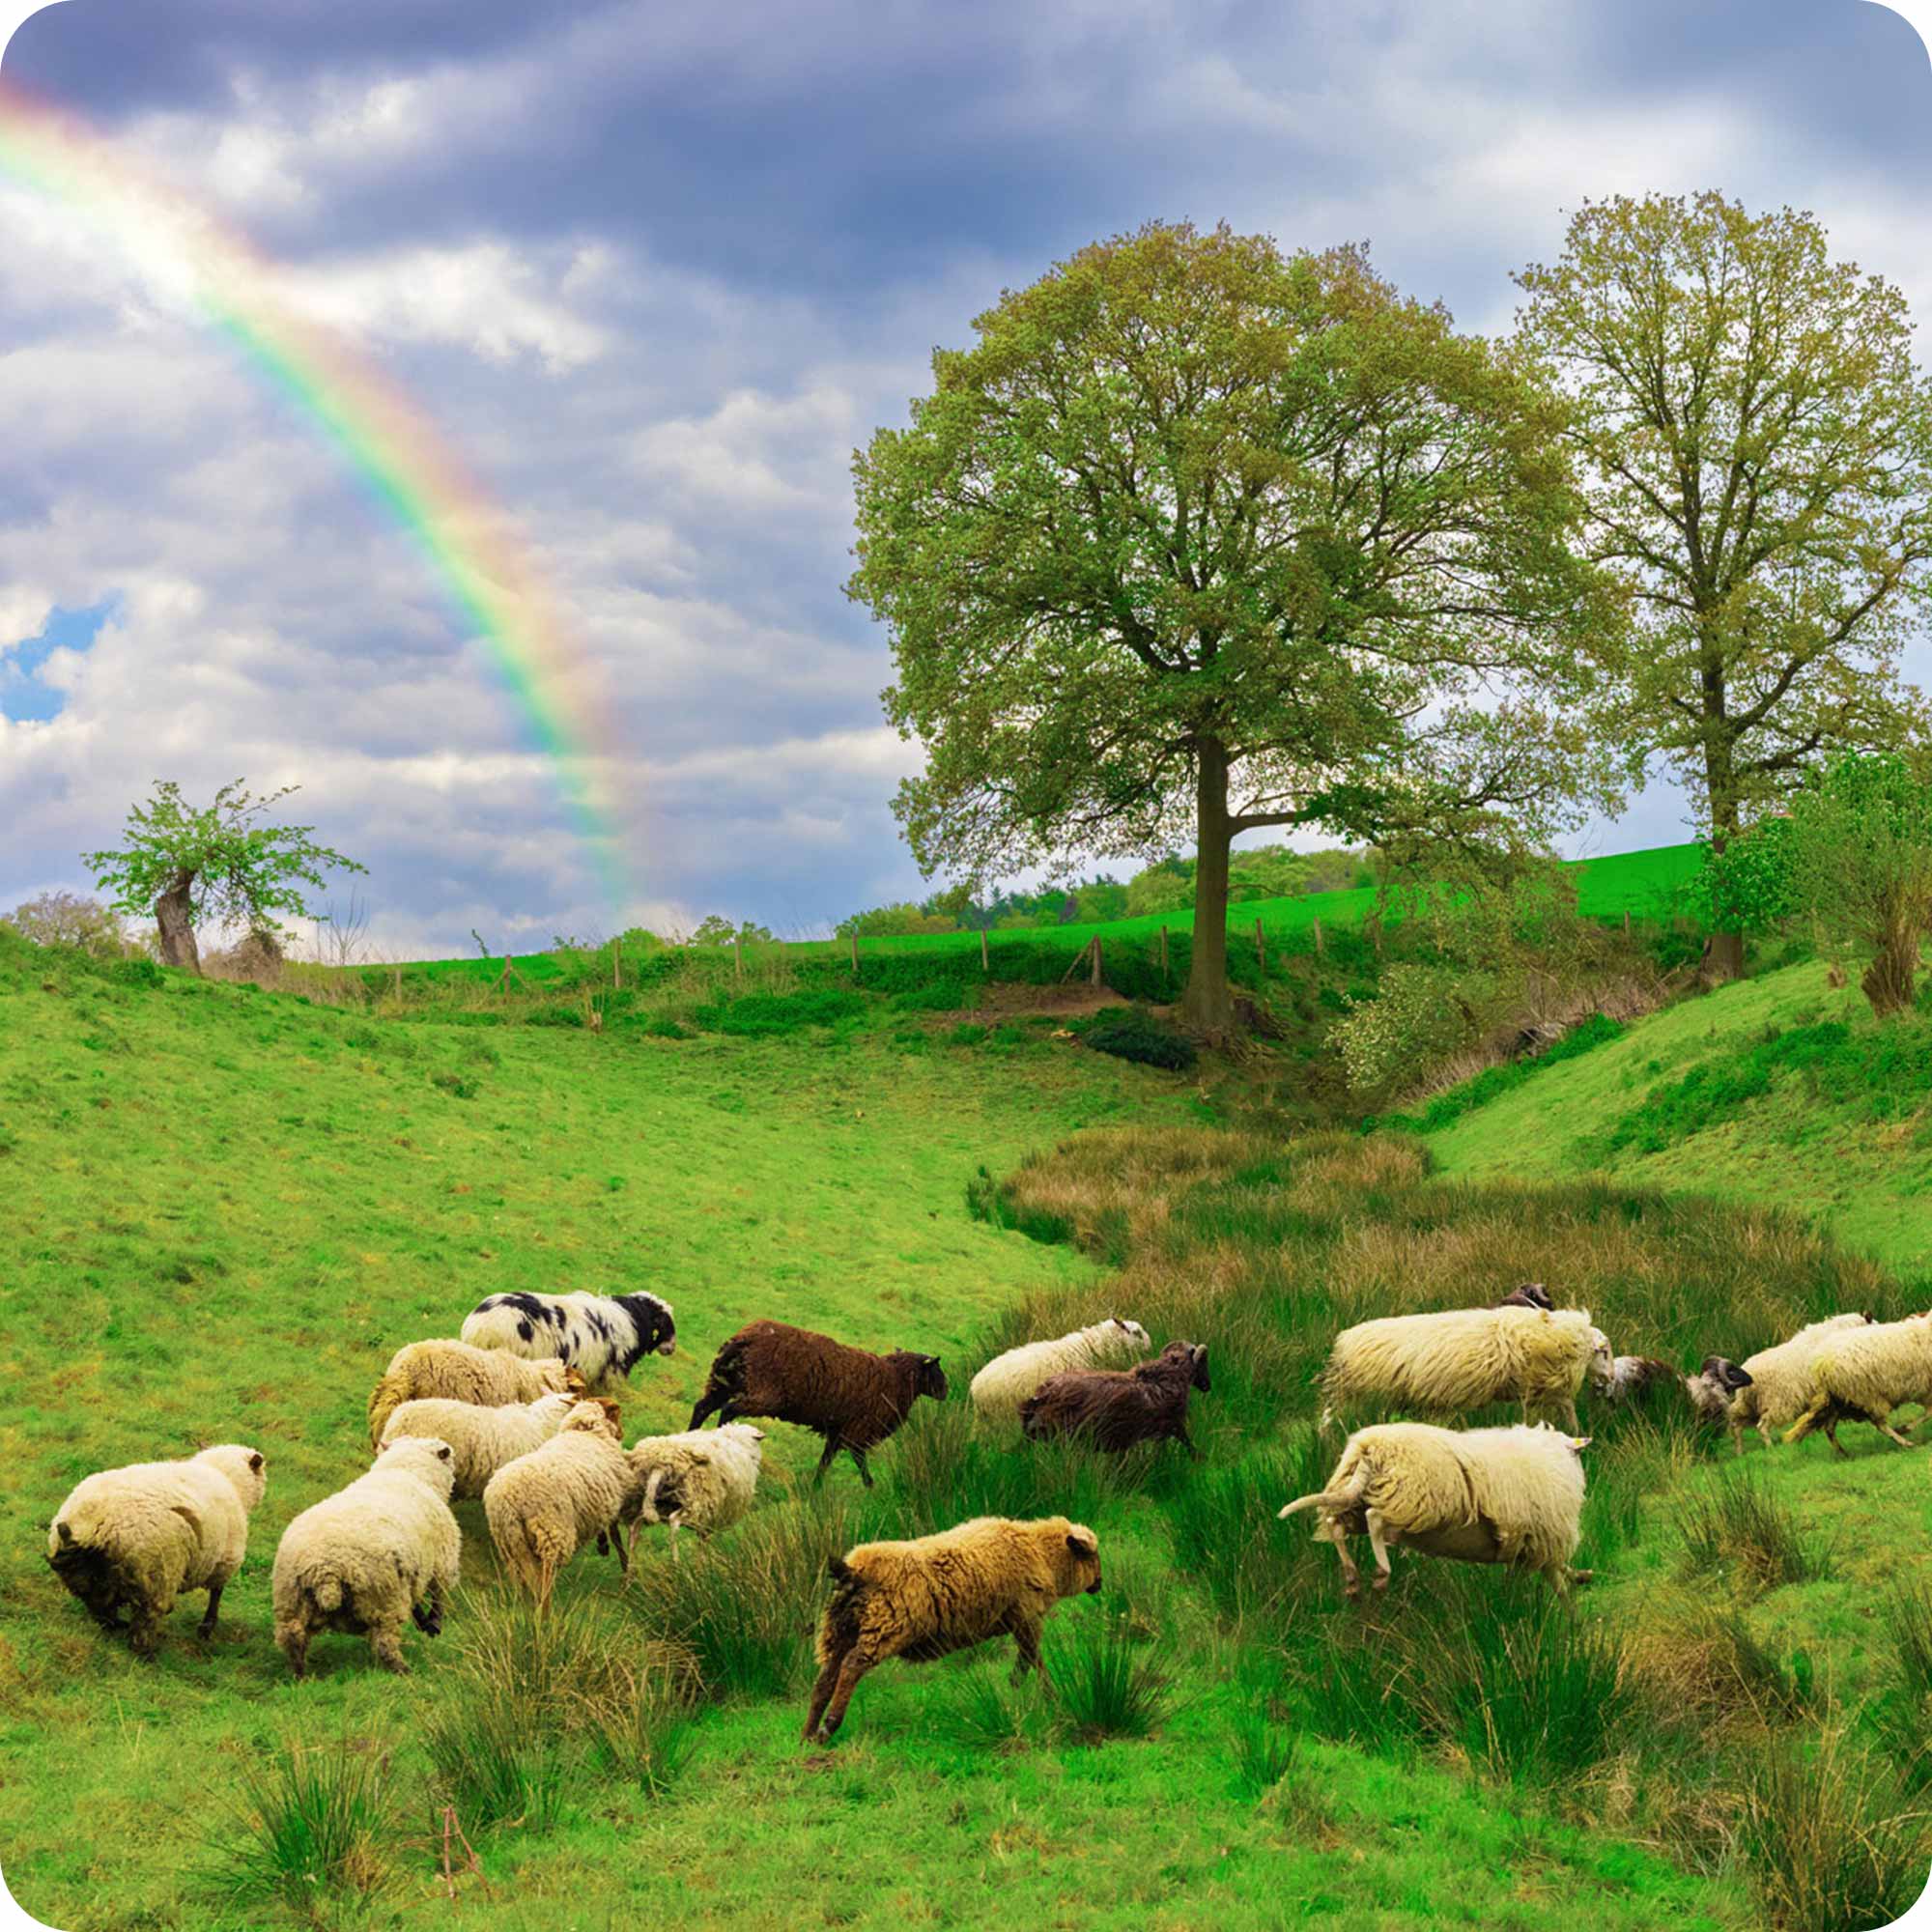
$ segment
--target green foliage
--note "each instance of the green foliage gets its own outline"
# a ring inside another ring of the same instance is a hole
[[[948,1011],[970,1008],[977,1003],[964,979],[942,976],[921,985],[907,987],[891,995],[889,1004],[895,1011]]]
[[[1722,1478],[1686,1502],[1680,1517],[1686,1573],[1692,1575],[1728,1574],[1752,1593],[1820,1577],[1828,1573],[1829,1552],[1763,1485],[1748,1464],[1731,1464]]]
[[[1473,1077],[1433,1096],[1412,1114],[1365,1119],[1361,1130],[1366,1132],[1380,1128],[1425,1134],[1438,1131],[1495,1098],[1518,1088],[1546,1068],[1577,1057],[1625,1035],[1626,1025],[1601,1013],[1591,1014],[1540,1052],[1487,1067]]]
[[[280,917],[312,917],[303,887],[322,889],[328,871],[364,872],[366,868],[309,838],[315,827],[260,824],[261,815],[298,788],[291,785],[260,797],[249,794],[240,781],[222,786],[207,808],[188,805],[176,781],[158,781],[153,799],[129,810],[123,846],[82,855],[116,909],[130,914],[149,914],[163,895],[185,891],[189,923],[216,923],[262,926]]]
[[[714,912],[703,917],[685,942],[690,947],[725,947],[735,944],[771,944],[775,937],[768,927],[747,921],[735,923]]]
[[[956,918],[930,912],[916,903],[900,902],[852,915],[838,923],[834,931],[840,937],[900,936],[950,932],[959,929]]]
[[[1174,1070],[1190,1070],[1198,1061],[1198,1050],[1190,1039],[1139,1009],[1111,1009],[1096,1015],[1080,1033],[1085,1044],[1097,1051],[1139,1064]]]
[[[781,994],[752,994],[700,1006],[695,1011],[696,1022],[707,1031],[748,1037],[782,1037],[812,1028],[832,1027],[857,1018],[866,1012],[866,1000],[857,993],[833,989],[817,989]]]
[[[1730,838],[1721,853],[1706,847],[1705,863],[1688,896],[1688,907],[1707,928],[1759,933],[1778,927],[1798,911],[1791,821],[1781,814],[1764,818]]]
[[[49,891],[23,902],[0,920],[0,927],[6,927],[37,946],[69,946],[104,959],[120,959],[128,949],[118,917],[97,901],[67,892]]]
[[[241,1901],[275,1901],[305,1916],[339,1898],[370,1898],[384,1889],[395,1876],[388,1858],[397,1822],[384,1749],[344,1739],[340,1744],[316,1747],[286,1741],[244,1777],[241,1811],[213,1876],[217,1887]]]
[[[1333,1028],[1346,1066],[1350,1089],[1361,1094],[1380,1092],[1444,1060],[1472,1041],[1481,1027],[1480,1013],[1495,999],[1495,976],[1442,966],[1406,963],[1388,966],[1374,999],[1352,1005]]]
[[[1161,1722],[1171,1704],[1171,1674],[1134,1637],[1122,1618],[1074,1611],[1058,1617],[1043,1651],[1046,1674],[1078,1740],[1084,1743],[1147,1738]]]

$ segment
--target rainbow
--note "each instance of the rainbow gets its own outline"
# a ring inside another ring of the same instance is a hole
[[[600,724],[611,712],[505,514],[472,479],[429,418],[342,336],[302,314],[286,293],[285,276],[243,237],[173,189],[143,178],[73,117],[0,78],[0,174],[66,205],[133,263],[161,300],[198,315],[238,348],[247,362],[327,437],[380,511],[412,537],[431,566],[461,624],[481,642],[554,771],[564,804],[586,846],[613,917],[631,898],[611,779],[619,761]]]

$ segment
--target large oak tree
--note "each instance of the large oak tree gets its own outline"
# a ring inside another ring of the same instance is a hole
[[[1320,824],[1345,837],[1375,837],[1392,823],[1470,826],[1495,810],[1540,815],[1576,791],[1586,737],[1570,701],[1581,687],[1580,632],[1611,621],[1565,541],[1577,513],[1556,402],[1502,351],[1455,331],[1445,311],[1399,297],[1356,247],[1287,256],[1268,239],[1154,224],[1085,250],[975,320],[976,347],[933,355],[934,390],[855,458],[859,563],[847,589],[889,626],[898,680],[883,695],[889,716],[927,755],[895,806],[919,863],[980,875],[1096,854],[1153,856],[1191,837],[1198,858],[1187,1018],[1210,1034],[1231,1024],[1225,929],[1230,839],[1253,828]]]
[[[1587,204],[1573,218],[1561,260],[1523,271],[1522,343],[1556,366],[1575,402],[1572,435],[1591,502],[1588,552],[1627,578],[1635,609],[1629,652],[1610,665],[1625,677],[1629,742],[1668,767],[1690,789],[1719,853],[1756,810],[1791,790],[1820,756],[1835,749],[1897,745],[1916,729],[1919,696],[1898,681],[1898,648],[1926,596],[1932,540],[1932,392],[1912,360],[1908,308],[1898,289],[1829,255],[1827,235],[1811,215],[1787,210],[1756,216],[1713,191],[1688,200],[1660,196]],[[1741,969],[1741,937],[1730,931],[1713,941],[1712,968],[1729,976]]]

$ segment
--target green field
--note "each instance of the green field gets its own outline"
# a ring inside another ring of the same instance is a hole
[[[0,1555],[0,1869],[28,1910],[67,1927],[472,1922],[497,1927],[910,1925],[1528,1927],[1831,1926],[1905,1888],[1918,1855],[1896,1719],[1913,1682],[1887,1620],[1926,1571],[1924,1470],[1854,1429],[1855,1464],[1834,1468],[1823,1444],[1758,1458],[1775,1525],[1831,1559],[1767,1583],[1759,1543],[1688,1534],[1699,1497],[1729,1494],[1730,1467],[1662,1417],[1598,1416],[1584,1554],[1601,1580],[1569,1613],[1525,1580],[1403,1558],[1388,1605],[1344,1606],[1331,1554],[1272,1510],[1323,1473],[1308,1379],[1337,1324],[1396,1307],[1452,1305],[1534,1275],[1588,1300],[1622,1349],[1694,1360],[1719,1315],[1739,1353],[1825,1305],[1908,1306],[1882,1271],[1778,1213],[1589,1183],[1443,1185],[1403,1141],[1241,1130],[1252,1066],[1176,1076],[1110,1062],[1038,1025],[955,1048],[951,1017],[867,1009],[770,1038],[386,1019],[14,948],[0,953],[0,1166],[16,1205],[0,1229],[12,1531]],[[539,1697],[486,1641],[504,1612],[479,1509],[461,1504],[468,1591],[437,1642],[410,1634],[411,1679],[383,1677],[358,1640],[319,1638],[310,1682],[291,1682],[269,1637],[268,1565],[288,1519],[366,1465],[365,1395],[397,1344],[453,1329],[488,1291],[649,1286],[677,1304],[680,1352],[639,1367],[626,1436],[682,1423],[717,1342],[761,1313],[943,1356],[955,1388],[879,1454],[870,1496],[842,1465],[815,1504],[799,1488],[817,1442],[774,1425],[760,1508],[700,1558],[646,1545],[630,1592],[588,1551],[565,1575],[557,1628],[579,1667],[613,1649],[696,1701],[663,1722],[674,1765],[648,1777],[554,1684]],[[1013,1698],[1003,1653],[875,1673],[830,1753],[797,1744],[824,1553],[866,1535],[910,1533],[983,1510],[1083,1515],[1100,1532],[1108,1588],[1048,1625],[1052,1691]],[[215,1644],[198,1646],[186,1604],[147,1667],[98,1634],[46,1572],[43,1525],[81,1473],[227,1437],[264,1449],[271,1482]],[[1110,1463],[973,1435],[964,1383],[988,1351],[1115,1309],[1210,1346],[1216,1386],[1195,1403],[1201,1464],[1167,1450]],[[294,1747],[298,1763],[378,1765],[384,1804],[334,1887],[239,1890],[234,1857]],[[480,1682],[510,1698],[526,1802],[492,1808],[443,1747]],[[1798,1898],[1777,1850],[1797,1818],[1832,1847],[1834,1919]],[[444,1892],[439,1822],[452,1804],[479,1860]],[[1580,1077],[1612,1044],[1537,1079]]]

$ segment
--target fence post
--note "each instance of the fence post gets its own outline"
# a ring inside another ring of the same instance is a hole
[[[1319,916],[1312,918],[1312,927],[1315,956],[1320,960],[1324,956],[1323,941],[1321,922]]]
[[[613,990],[621,990],[621,944],[613,944]]]
[[[1624,935],[1628,938],[1631,932],[1632,923],[1630,910],[1626,908],[1623,917],[1623,927]]]
[[[860,970],[856,929],[849,935],[850,947],[851,966],[855,979],[859,978]]]
[[[1169,959],[1169,943],[1168,928],[1164,923],[1159,930],[1159,950],[1160,969],[1164,981],[1170,978]]]
[[[1257,951],[1259,971],[1265,974],[1266,958],[1262,919],[1257,917],[1255,923],[1255,940]]]
[[[990,977],[989,952],[986,929],[982,927],[980,932],[982,965],[982,973]]]
[[[503,971],[499,981],[498,990],[504,994],[508,993],[511,971],[510,957],[506,952],[503,962]]]

